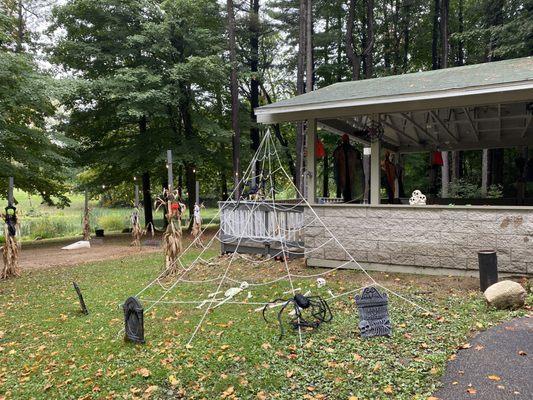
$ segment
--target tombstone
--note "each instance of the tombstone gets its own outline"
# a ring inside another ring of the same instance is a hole
[[[74,288],[77,293],[79,300],[80,305],[82,313],[86,315],[90,314],[89,313],[85,303],[84,300],[83,296],[79,287],[77,283],[76,282],[72,282]]]
[[[358,309],[360,320],[359,325],[361,336],[364,338],[368,338],[376,336],[391,336],[391,324],[388,313],[388,297],[386,293],[381,293],[374,287],[365,287],[361,296],[355,295],[355,301]]]
[[[123,305],[125,325],[125,340],[143,344],[145,343],[144,334],[144,324],[143,313],[144,311],[140,302],[136,297],[129,297]]]

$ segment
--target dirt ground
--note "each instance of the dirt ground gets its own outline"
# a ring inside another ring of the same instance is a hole
[[[161,251],[160,246],[149,246],[143,245],[140,250],[129,245],[132,241],[131,236],[125,234],[108,236],[101,241],[95,240],[91,240],[91,248],[87,248],[74,250],[62,250],[63,247],[76,241],[76,239],[35,242],[22,245],[22,250],[19,262],[22,269],[27,270],[49,268],[61,266],[69,266],[98,261],[120,258],[131,255],[142,253],[148,253]]]

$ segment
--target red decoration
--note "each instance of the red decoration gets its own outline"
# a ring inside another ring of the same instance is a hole
[[[326,154],[324,145],[323,144],[320,140],[317,140],[315,148],[315,156],[317,159],[325,157]]]
[[[440,151],[434,151],[432,154],[431,160],[431,164],[434,166],[443,166],[444,164],[442,154]]]
[[[174,211],[179,210],[180,207],[178,203],[173,202],[172,204],[171,202],[171,209]]]

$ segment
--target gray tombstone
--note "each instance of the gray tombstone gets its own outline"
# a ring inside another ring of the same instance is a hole
[[[83,296],[79,287],[77,283],[76,282],[72,282],[74,288],[77,293],[79,300],[80,305],[82,313],[86,315],[90,314],[89,313],[85,303],[84,300]]]
[[[356,294],[355,300],[358,310],[360,319],[359,326],[361,335],[363,338],[367,338],[377,336],[391,336],[391,324],[388,313],[388,297],[386,293],[381,293],[374,287],[365,287],[360,297]]]
[[[144,320],[143,313],[144,311],[140,302],[136,297],[129,297],[123,305],[124,316],[125,326],[125,340],[143,344],[145,343],[144,334]]]

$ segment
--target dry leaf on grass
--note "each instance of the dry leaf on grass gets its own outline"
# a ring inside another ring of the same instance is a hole
[[[489,379],[493,381],[499,381],[502,379],[497,375],[489,375],[488,378]]]

